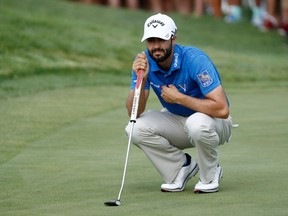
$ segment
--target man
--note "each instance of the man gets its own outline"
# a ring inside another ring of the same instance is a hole
[[[142,150],[163,178],[165,182],[161,186],[161,191],[168,192],[183,191],[188,180],[200,172],[200,179],[193,192],[217,192],[223,172],[218,160],[218,145],[228,142],[231,136],[232,120],[229,114],[228,100],[224,92],[218,72],[208,56],[200,50],[194,47],[182,46],[176,43],[176,34],[177,28],[173,20],[166,15],[159,13],[148,18],[145,23],[142,41],[146,41],[147,49],[136,57],[133,66],[131,88],[126,104],[129,116],[131,111],[137,77],[137,73],[140,69],[144,70],[144,75],[138,110],[138,118],[132,136],[132,142]],[[148,97],[151,86],[163,107],[161,111],[151,110],[144,112]],[[198,163],[188,154],[181,150],[192,147],[196,147],[198,155]],[[126,132],[129,133],[130,123],[126,128]]]

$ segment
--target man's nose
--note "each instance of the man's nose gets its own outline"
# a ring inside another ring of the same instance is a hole
[[[156,40],[153,41],[153,48],[159,48],[160,46],[160,41],[156,39]]]

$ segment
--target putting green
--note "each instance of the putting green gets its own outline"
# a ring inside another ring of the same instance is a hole
[[[285,186],[288,179],[286,137],[288,112],[286,108],[287,102],[283,99],[288,92],[277,90],[270,91],[231,91],[230,98],[232,102],[232,112],[235,122],[241,124],[239,128],[235,129],[232,142],[220,147],[220,160],[224,170],[224,176],[219,194],[199,195],[192,192],[193,187],[197,181],[197,177],[189,182],[185,191],[181,193],[161,193],[159,188],[162,181],[140,150],[132,146],[128,167],[127,177],[122,197],[122,207],[104,207],[104,201],[117,198],[121,180],[127,144],[127,138],[123,131],[128,119],[124,106],[120,106],[97,113],[90,110],[82,117],[45,134],[41,133],[41,128],[32,122],[26,122],[31,130],[42,135],[37,139],[24,147],[18,155],[1,165],[1,211],[6,215],[109,215],[113,214],[122,215],[132,214],[143,215],[172,215],[176,214],[187,215],[195,214],[208,215],[212,214],[220,215],[285,215],[287,211],[288,190]],[[76,104],[70,106],[71,111],[69,118],[76,115],[75,109],[88,98],[79,96]],[[55,91],[46,96],[47,101],[59,96],[59,92]],[[124,92],[124,88],[115,88],[109,93]],[[95,89],[79,89],[82,93],[89,90],[91,98]],[[151,107],[159,106],[152,96]],[[65,99],[72,91],[62,91]],[[48,122],[52,113],[46,118],[43,111],[42,117]],[[189,149],[188,152],[195,156],[195,149]],[[42,96],[38,100],[32,99],[34,103],[39,100],[44,101]],[[12,106],[10,111],[14,114]],[[47,102],[45,108],[49,107]],[[59,112],[54,110],[55,114]]]

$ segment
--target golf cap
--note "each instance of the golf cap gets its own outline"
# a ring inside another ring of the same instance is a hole
[[[152,16],[147,19],[144,25],[144,34],[141,41],[142,42],[149,38],[155,37],[156,38],[160,38],[164,40],[168,40],[173,36],[176,34],[177,28],[174,22],[169,16],[159,13],[157,14]]]

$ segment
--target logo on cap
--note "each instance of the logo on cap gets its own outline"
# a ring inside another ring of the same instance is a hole
[[[155,29],[158,25],[159,23],[162,27],[163,26],[166,24],[162,22],[163,21],[153,19],[153,20],[150,21],[147,25],[147,27],[150,27],[152,25]]]

